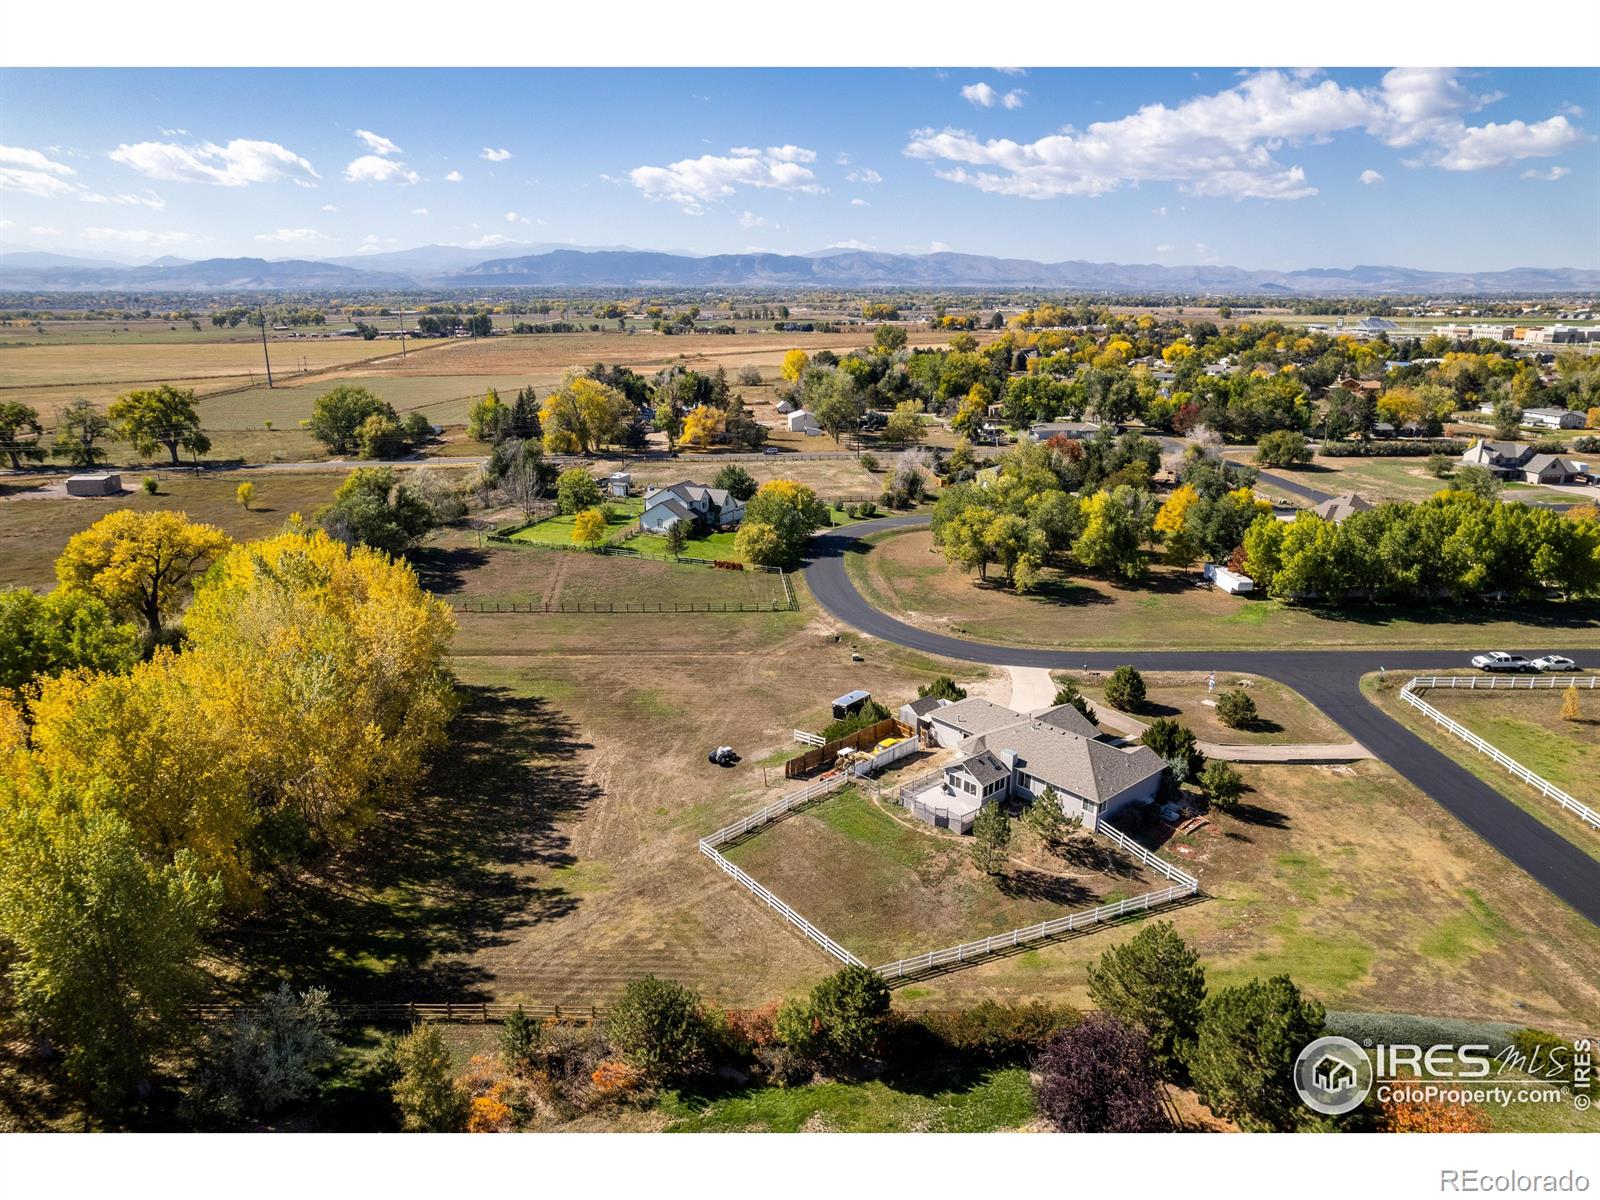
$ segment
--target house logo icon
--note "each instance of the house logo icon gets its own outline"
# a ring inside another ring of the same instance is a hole
[[[1293,1071],[1295,1086],[1303,1102],[1314,1111],[1327,1115],[1338,1115],[1351,1111],[1364,1101],[1373,1084],[1373,1069],[1364,1049],[1350,1039],[1337,1036],[1318,1038],[1302,1050],[1295,1063]]]

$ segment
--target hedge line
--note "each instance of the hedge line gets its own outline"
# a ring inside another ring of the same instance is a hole
[[[1468,443],[1463,439],[1435,438],[1400,441],[1327,441],[1320,446],[1320,453],[1325,457],[1425,457],[1437,452],[1459,457],[1468,449]]]

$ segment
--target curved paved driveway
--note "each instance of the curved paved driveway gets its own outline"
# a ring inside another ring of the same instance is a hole
[[[927,523],[927,516],[909,515],[858,524],[814,539],[813,558],[804,570],[807,583],[819,604],[834,617],[865,634],[933,655],[995,666],[1109,670],[1125,662],[1143,670],[1238,671],[1272,677],[1299,692],[1355,739],[1585,917],[1600,925],[1600,869],[1595,860],[1378,709],[1359,691],[1359,678],[1389,661],[1409,668],[1461,669],[1464,657],[1460,650],[1390,650],[1082,651],[1015,647],[975,642],[911,626],[873,607],[859,593],[845,571],[844,552],[860,536]],[[1568,651],[1589,667],[1597,666],[1595,652]],[[1547,653],[1556,647],[1540,646],[1531,653]]]

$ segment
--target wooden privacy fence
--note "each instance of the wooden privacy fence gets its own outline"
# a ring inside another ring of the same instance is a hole
[[[1559,806],[1592,827],[1600,829],[1600,813],[1533,772],[1480,736],[1465,727],[1422,699],[1419,693],[1430,688],[1446,688],[1493,692],[1498,691],[1533,690],[1542,684],[1548,689],[1571,686],[1594,689],[1595,677],[1547,677],[1540,678],[1506,679],[1469,677],[1414,677],[1398,692],[1402,700],[1451,733],[1487,756],[1546,797],[1555,800]]]
[[[891,716],[844,737],[826,743],[785,762],[785,778],[798,778],[825,764],[831,764],[842,750],[854,750],[873,745],[881,739],[891,736],[910,737],[913,731]]]

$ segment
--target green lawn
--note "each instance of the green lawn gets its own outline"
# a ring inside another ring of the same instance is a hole
[[[1011,1067],[962,1077],[948,1072],[887,1081],[818,1084],[789,1088],[761,1087],[709,1099],[666,1092],[657,1107],[673,1119],[668,1132],[988,1132],[1017,1129],[1035,1117],[1028,1071]]]
[[[576,545],[573,536],[575,514],[554,516],[511,533],[511,540],[530,544],[569,547]],[[626,529],[634,524],[643,509],[643,500],[638,497],[609,501],[610,514],[607,524],[607,542],[616,543]]]
[[[1175,718],[1193,730],[1200,740],[1228,744],[1266,744],[1331,743],[1349,741],[1349,736],[1296,692],[1273,680],[1234,672],[1217,672],[1214,691],[1208,692],[1206,672],[1145,672],[1146,700],[1141,709],[1127,714],[1146,723],[1160,717]],[[1213,702],[1222,692],[1237,688],[1244,690],[1256,704],[1259,720],[1250,727],[1238,729],[1227,726],[1218,716]],[[1106,672],[1056,672],[1053,677],[1059,682],[1070,677],[1095,704],[1102,705]]]
[[[735,546],[736,533],[731,531],[713,533],[689,539],[682,552],[681,557],[703,558],[724,561],[745,561]],[[627,541],[627,546],[642,553],[666,556],[670,555],[665,537],[652,534],[642,534]]]

